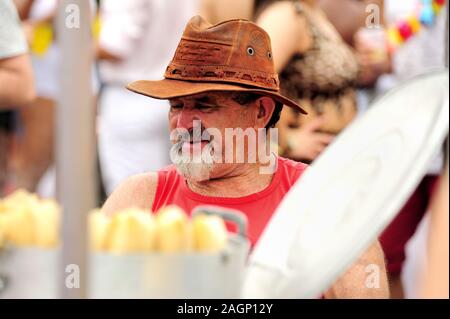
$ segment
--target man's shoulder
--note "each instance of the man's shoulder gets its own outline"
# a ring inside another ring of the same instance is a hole
[[[122,184],[119,188],[123,188],[124,190],[128,190],[139,193],[143,192],[147,192],[149,188],[156,186],[158,182],[158,172],[147,172],[144,173],[133,175],[127,178]]]
[[[176,166],[173,164],[166,166],[160,169],[157,173],[177,173]]]
[[[278,157],[278,165],[277,169],[280,170],[284,180],[288,181],[289,185],[291,185],[291,186],[297,181],[308,166],[307,164],[289,159],[281,157]]]
[[[133,175],[127,178],[122,184],[119,188],[123,188],[132,190],[135,192],[141,193],[142,192],[147,193],[150,188],[156,188],[160,177],[170,174],[178,174],[175,165],[169,165],[157,171],[144,173]]]
[[[111,215],[121,210],[132,206],[144,209],[151,209],[158,184],[158,172],[150,172],[134,175],[129,177],[117,187],[115,191],[111,194],[103,206],[102,210],[106,215]]]
[[[129,177],[117,187],[117,188],[109,197],[102,208],[103,212],[109,215],[113,214],[118,211],[132,206],[148,210],[152,209],[159,183],[165,184],[168,180],[173,181],[180,177],[174,165],[169,165],[156,172],[151,172],[133,175]]]
[[[308,167],[308,165],[302,162],[295,161],[287,158],[281,157],[279,155],[278,159],[278,163],[280,167],[283,167],[289,170],[300,171],[302,172],[303,171]]]

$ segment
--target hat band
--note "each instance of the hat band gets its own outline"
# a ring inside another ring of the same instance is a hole
[[[233,67],[217,65],[184,65],[178,64],[172,61],[166,69],[164,77],[170,79],[209,82],[224,82],[242,85],[247,85],[279,92],[278,77],[276,74],[269,75],[266,73],[245,69]]]

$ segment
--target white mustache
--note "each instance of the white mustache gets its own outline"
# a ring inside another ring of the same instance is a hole
[[[214,136],[209,133],[207,129],[202,129],[200,134],[195,134],[194,130],[187,131],[185,130],[179,130],[175,129],[177,138],[175,142],[175,143],[182,142],[194,142],[192,143],[206,141],[211,142],[214,138]]]
[[[212,143],[210,142],[197,154],[183,153],[183,149],[182,147],[185,142],[184,141],[180,141],[172,145],[170,152],[171,162],[177,165],[187,164],[200,165],[198,164],[205,165],[211,165],[215,161],[213,153],[214,149]]]

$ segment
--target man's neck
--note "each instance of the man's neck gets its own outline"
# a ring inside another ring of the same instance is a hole
[[[270,185],[273,178],[274,174],[261,174],[260,165],[256,163],[257,164],[243,164],[222,177],[199,182],[187,180],[187,186],[194,192],[201,195],[215,197],[228,197],[233,198],[247,196],[261,191]]]

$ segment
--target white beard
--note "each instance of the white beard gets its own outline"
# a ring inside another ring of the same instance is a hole
[[[210,175],[212,171],[215,157],[212,153],[213,148],[212,143],[208,143],[199,154],[183,154],[181,147],[184,141],[181,141],[174,144],[171,149],[170,154],[171,160],[175,165],[179,173],[186,179],[192,181],[198,182],[205,181],[210,179]]]

